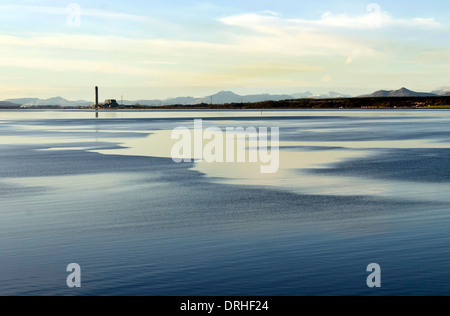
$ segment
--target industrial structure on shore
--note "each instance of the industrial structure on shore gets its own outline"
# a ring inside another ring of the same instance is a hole
[[[118,103],[117,100],[113,99],[108,99],[103,103],[99,103],[99,89],[97,85],[95,88],[95,103],[92,107],[95,109],[106,108],[126,108],[129,107]]]

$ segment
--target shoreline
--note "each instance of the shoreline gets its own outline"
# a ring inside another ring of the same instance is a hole
[[[251,103],[207,104],[185,105],[178,104],[163,106],[146,106],[140,105],[109,108],[103,107],[96,109],[92,107],[67,107],[54,105],[50,106],[32,106],[28,107],[23,105],[0,107],[0,110],[62,110],[66,109],[75,110],[101,110],[105,111],[130,110],[142,110],[146,111],[169,110],[322,110],[355,109],[368,110],[413,109],[450,109],[450,96],[443,96],[441,97],[392,97],[370,98],[353,98],[331,99],[303,99],[276,101],[270,101]]]

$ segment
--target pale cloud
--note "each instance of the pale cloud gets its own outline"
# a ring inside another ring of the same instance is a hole
[[[202,82],[204,84],[212,80],[216,82],[226,82],[229,84],[241,84],[271,80],[275,81],[280,79],[299,74],[306,74],[310,75],[314,73],[323,71],[323,67],[312,66],[301,64],[296,64],[279,62],[261,63],[253,63],[249,62],[249,63],[228,67],[219,68],[215,73],[198,74],[194,76],[194,80]]]
[[[292,20],[292,23],[297,23],[301,25],[323,26],[328,27],[354,29],[361,29],[382,28],[399,27],[410,28],[433,29],[443,28],[442,24],[438,22],[433,18],[417,18],[407,19],[395,18],[391,16],[386,12],[375,12],[357,16],[351,16],[344,14],[337,15],[327,12],[318,20]]]
[[[9,13],[13,12],[23,14],[23,13],[44,14],[62,15],[67,16],[70,12],[68,11],[68,7],[46,6],[30,5],[0,5],[0,11],[5,13]],[[81,7],[81,16],[86,16],[104,19],[115,20],[117,19],[129,21],[133,21],[149,23],[153,23],[157,22],[157,21],[146,16],[116,12],[106,10],[102,10],[90,9]]]
[[[36,68],[41,73],[51,76],[55,73],[76,72],[77,78],[94,77],[122,86],[124,80],[131,87],[147,83],[153,87],[170,89],[174,87],[217,87],[221,89],[236,87],[276,87],[325,86],[338,82],[350,86],[363,81],[354,79],[356,74],[380,69],[379,64],[384,65],[384,72],[391,70],[403,75],[401,64],[418,60],[417,65],[429,60],[448,61],[448,52],[432,46],[425,52],[420,43],[411,43],[408,47],[402,40],[388,41],[385,31],[377,37],[368,38],[366,30],[378,25],[382,28],[411,28],[421,30],[436,29],[444,27],[434,19],[422,18],[405,19],[395,18],[384,12],[379,12],[379,24],[375,18],[376,11],[356,16],[327,13],[315,20],[285,19],[280,13],[266,11],[229,16],[219,19],[221,36],[214,41],[206,40],[191,40],[165,36],[156,32],[147,38],[137,38],[114,35],[110,36],[76,33],[40,33],[20,32],[0,34],[0,65],[13,76],[16,69],[29,69],[32,74]],[[142,22],[155,22],[151,18],[135,15],[83,9],[83,15],[104,19],[119,19]],[[0,11],[6,7],[10,10],[25,10],[50,14],[67,14],[66,8],[30,6],[0,6]]]
[[[11,55],[7,56],[0,56],[0,67],[10,67],[30,69],[38,69],[50,71],[61,72],[72,71],[92,73],[113,74],[140,75],[155,75],[154,71],[148,69],[129,66],[112,62],[96,61],[89,61],[77,59],[58,59],[42,57],[34,57],[14,56]]]
[[[31,85],[19,84],[21,85],[1,84],[0,87],[0,94],[2,97],[2,99],[21,97],[36,97],[36,95],[51,95],[51,94],[61,90],[52,86],[53,87],[45,86],[40,86],[35,84]]]
[[[142,40],[117,37],[106,37],[90,35],[85,36],[80,35],[55,34],[35,37],[0,36],[0,45],[4,53],[0,56],[0,67],[28,69],[61,73],[73,72],[97,75],[103,74],[110,78],[116,78],[120,80],[121,75],[134,76],[134,82],[152,82],[152,86],[211,86],[262,85],[269,80],[274,85],[280,78],[324,71],[322,67],[290,60],[296,56],[285,55],[283,59],[269,53],[256,55],[254,50],[239,42],[226,44],[165,40]],[[115,44],[123,48],[118,52],[114,51]],[[21,54],[17,54],[17,49],[22,47],[27,49],[20,49]],[[65,53],[58,53],[56,59],[54,53],[59,51]],[[256,50],[263,49],[257,46]]]
[[[445,27],[433,18],[425,18],[419,17],[410,19],[394,18],[386,12],[379,12],[375,11],[370,13],[355,16],[351,16],[346,14],[334,14],[330,12],[324,13],[320,18],[315,20],[297,19],[285,19],[278,15],[270,14],[250,13],[242,14],[221,18],[220,21],[226,24],[234,26],[238,26],[255,30],[264,33],[278,35],[288,31],[300,31],[315,30],[322,27],[366,30],[378,27],[384,28],[397,27],[428,29],[437,29]]]
[[[70,51],[69,56],[74,56],[74,52],[107,52],[112,64],[103,65],[106,61],[93,59],[89,61],[77,60],[71,62],[80,69],[87,71],[94,69],[109,69],[123,73],[143,75],[149,72],[146,68],[142,69],[135,65],[139,63],[146,66],[194,65],[200,63],[207,65],[227,65],[232,66],[254,62],[254,59],[276,61],[283,60],[290,61],[291,67],[297,63],[299,59],[323,57],[341,57],[342,64],[351,64],[355,58],[386,58],[386,51],[363,39],[341,35],[331,34],[321,29],[321,27],[363,28],[368,27],[367,18],[375,13],[353,17],[326,13],[318,20],[285,19],[277,12],[264,12],[238,15],[221,18],[220,21],[226,25],[243,27],[258,32],[229,32],[221,43],[213,42],[160,39],[139,39],[114,36],[103,36],[79,34],[44,34],[15,36],[9,35],[0,35],[0,46],[13,52],[15,48],[22,47],[42,50],[42,54],[36,56],[44,60],[51,50]],[[433,19],[395,19],[382,12],[382,25],[414,25],[418,27],[437,27],[441,25]],[[28,6],[0,6],[17,9],[38,10],[54,13],[66,13],[65,9],[50,7]],[[25,62],[21,66],[35,64],[42,68],[47,66],[51,71],[65,69],[69,66],[50,61],[41,63]],[[83,10],[83,14],[91,14],[95,16],[115,16],[114,13],[91,10]],[[118,13],[122,18],[136,19],[140,17]],[[310,63],[310,67],[318,67],[314,63]],[[4,54],[3,59],[9,58]]]
[[[249,13],[230,16],[219,19],[226,25],[242,28],[244,31],[234,33],[236,39],[240,41],[242,46],[246,46],[255,52],[271,54],[278,56],[289,55],[293,56],[330,57],[342,56],[343,64],[350,65],[357,58],[371,58],[378,59],[389,58],[393,54],[389,50],[396,46],[399,41],[391,41],[387,38],[382,38],[383,45],[375,39],[368,41],[366,32],[360,36],[354,34],[350,35],[349,30],[365,31],[376,28],[401,28],[427,30],[444,29],[444,25],[438,22],[433,18],[416,18],[406,19],[393,17],[386,12],[382,12],[378,5],[367,6],[368,12],[360,15],[352,16],[345,14],[334,14],[329,11],[316,20],[294,19],[283,18],[281,14],[267,13]]]
[[[342,56],[343,61],[350,54],[357,51],[366,56],[377,56],[378,52],[353,42],[317,33],[300,33],[291,35],[275,36],[245,35],[235,36],[227,43],[196,42],[161,39],[136,39],[113,36],[108,37],[92,35],[56,34],[25,36],[0,35],[0,46],[4,52],[0,56],[0,67],[17,68],[55,72],[73,72],[89,74],[104,74],[109,78],[115,77],[119,82],[121,75],[133,76],[134,83],[151,81],[154,87],[174,86],[221,87],[236,87],[244,86],[253,87],[282,86],[282,83],[321,81],[324,69],[317,61],[318,56]]]
[[[384,52],[373,47],[364,40],[360,40],[345,36],[341,36],[322,30],[312,23],[299,23],[300,20],[284,19],[279,16],[255,14],[252,13],[222,18],[219,20],[224,24],[232,26],[237,26],[248,29],[253,32],[235,32],[234,38],[240,42],[241,47],[246,47],[247,49],[256,53],[264,54],[264,53],[282,57],[287,55],[292,56],[343,56],[345,59],[352,55],[350,63],[356,55],[364,57],[383,58]]]
[[[446,48],[447,49],[433,50],[426,50],[421,53],[420,58],[423,60],[430,62],[441,62],[444,67],[444,64],[447,68],[450,67],[450,49]]]
[[[59,33],[54,34],[23,36],[0,35],[0,45],[5,46],[15,46],[45,49],[64,49],[78,51],[100,51],[113,53],[117,51],[128,53],[160,53],[172,55],[177,55],[186,51],[193,52],[196,50],[221,51],[231,50],[235,48],[232,44],[218,44],[214,43],[163,39],[140,39],[115,36],[83,35],[83,34],[78,35]]]
[[[331,75],[327,75],[322,78],[322,82],[330,82],[332,80],[332,76]]]
[[[232,40],[226,43],[214,43],[198,41],[190,41],[159,39],[136,39],[114,36],[78,35],[58,34],[31,36],[24,37],[20,36],[0,35],[0,45],[4,48],[10,47],[12,52],[17,47],[39,49],[47,54],[52,49],[56,49],[74,52],[80,51],[89,52],[109,52],[108,56],[132,56],[134,58],[125,62],[132,62],[144,58],[148,64],[179,64],[184,62],[209,61],[218,60],[217,64],[221,64],[220,59],[230,60],[234,58],[252,61],[256,58],[262,59],[267,58],[276,60],[290,58],[297,58],[303,56],[332,56],[341,55],[346,57],[357,51],[360,56],[380,56],[381,53],[361,43],[316,32],[301,32],[299,33],[284,33],[278,36],[243,35],[234,35]]]
[[[346,65],[350,65],[354,60],[356,58],[357,58],[360,53],[360,51],[356,49],[357,50],[355,50],[349,54],[347,58],[345,63]]]

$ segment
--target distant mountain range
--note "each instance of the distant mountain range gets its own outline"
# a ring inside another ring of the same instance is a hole
[[[0,107],[10,107],[8,108],[15,107],[20,107],[20,105],[18,104],[13,103],[4,101],[0,101]]]
[[[398,90],[385,91],[387,90],[381,90],[369,95],[365,95],[360,97],[431,97],[436,96],[439,94],[431,93],[426,93],[416,92],[409,90],[405,88],[402,88]]]
[[[441,88],[433,91],[430,93],[436,94],[442,96],[450,96],[450,87],[443,87]]]
[[[163,100],[142,100],[132,101],[124,100],[122,104],[127,105],[160,106],[169,105],[195,105],[204,103],[218,105],[232,103],[252,103],[268,101],[279,101],[293,99],[327,99],[350,98],[353,96],[332,91],[326,94],[316,95],[309,91],[303,93],[275,95],[269,94],[239,95],[230,91],[221,91],[220,93],[205,97],[183,97],[171,98]],[[8,99],[0,103],[0,107],[18,107],[23,106],[30,107],[51,106],[74,107],[90,107],[94,102],[81,100],[75,101],[69,101],[61,97],[56,97],[47,99],[31,98]],[[444,87],[428,93],[425,93],[412,91],[405,88],[389,91],[381,90],[369,95],[358,96],[361,97],[422,97],[445,96],[450,96],[450,87]]]
[[[251,103],[269,101],[278,101],[290,99],[317,98],[346,98],[351,96],[335,92],[331,92],[327,94],[319,95],[315,95],[310,92],[301,93],[290,95],[286,94],[278,95],[265,94],[247,95],[239,95],[230,91],[221,91],[220,93],[205,97],[184,97],[170,98],[162,100],[157,99],[153,100],[138,100],[134,101],[126,100],[122,101],[124,105],[135,105],[137,104],[145,106],[159,106],[179,104],[186,105],[193,105],[205,103],[217,105],[231,103]],[[50,106],[75,107],[90,107],[94,102],[81,100],[77,101],[69,101],[61,97],[56,97],[48,99],[30,98],[22,98],[5,100],[5,106],[11,106],[11,103],[16,105],[29,107]]]
[[[128,101],[124,101],[124,105],[130,105],[139,104],[149,106],[156,106],[180,104],[183,105],[193,105],[205,103],[217,105],[235,103],[252,103],[270,101],[279,101],[292,99],[319,98],[323,99],[330,98],[351,98],[352,96],[335,92],[329,92],[328,94],[316,95],[308,91],[309,92],[294,94],[284,94],[278,95],[268,94],[240,95],[230,91],[223,91],[210,96],[197,98],[191,97],[185,97],[171,98],[163,100],[150,100]]]
[[[331,99],[348,98],[352,98],[353,96],[345,94],[342,94],[338,92],[334,92],[332,91],[326,94],[323,94],[316,97],[314,98],[323,99]]]
[[[163,100],[150,100],[128,101],[124,101],[124,105],[132,105],[139,104],[149,106],[158,106],[179,104],[184,105],[193,105],[205,103],[218,105],[222,104],[233,103],[251,103],[269,101],[278,101],[290,99],[295,98],[291,95],[272,95],[268,94],[248,95],[243,96],[230,91],[222,91],[211,96],[194,98],[195,97],[183,97],[171,98]]]
[[[52,106],[75,107],[83,107],[92,105],[92,102],[80,100],[78,101],[69,101],[61,97],[56,97],[47,99],[31,98],[27,98],[9,99],[4,101],[23,106]]]

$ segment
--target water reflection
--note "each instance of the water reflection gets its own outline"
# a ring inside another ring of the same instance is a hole
[[[447,267],[450,256],[449,180],[432,175],[449,172],[449,111],[264,111],[263,117],[259,111],[134,112],[50,111],[1,111],[0,178],[0,295],[73,295],[65,285],[65,267],[72,262],[80,263],[86,271],[79,294],[96,295],[355,295],[374,294],[365,287],[365,268],[371,261],[386,267],[383,277],[386,282],[382,294],[447,294],[450,290]],[[205,126],[279,126],[281,134],[281,169],[276,175],[262,175],[252,164],[175,164],[170,160],[171,130],[179,126],[191,126],[194,117],[205,117]],[[421,174],[431,175],[425,179],[412,177],[419,166]]]

